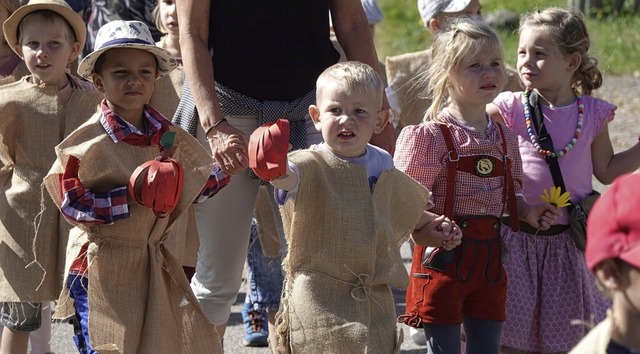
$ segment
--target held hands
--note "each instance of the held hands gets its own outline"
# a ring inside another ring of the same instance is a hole
[[[462,235],[461,229],[453,221],[442,215],[435,218],[425,225],[412,233],[412,239],[417,244],[426,247],[441,247],[447,250],[451,250],[461,243]]]
[[[208,134],[207,138],[212,152],[212,156],[220,166],[226,175],[233,175],[241,172],[248,167],[249,159],[247,153],[247,148],[248,140],[245,134],[227,122],[222,122]]]

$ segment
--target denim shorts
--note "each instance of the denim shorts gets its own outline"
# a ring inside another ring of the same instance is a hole
[[[249,290],[247,294],[254,309],[259,310],[279,308],[283,282],[283,276],[280,257],[269,258],[264,255],[258,236],[255,219],[252,221],[248,257],[247,256],[248,269],[248,280]]]
[[[2,308],[0,312],[0,323],[4,326],[14,331],[21,332],[31,332],[40,328],[42,321],[42,303],[18,302],[2,302]]]

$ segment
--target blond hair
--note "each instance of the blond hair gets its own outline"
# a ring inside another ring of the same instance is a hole
[[[318,78],[316,84],[317,89],[316,94],[316,101],[320,99],[322,91],[331,84],[338,84],[346,89],[350,89],[370,92],[376,95],[381,105],[382,101],[384,86],[382,80],[376,71],[369,65],[356,61],[347,61],[345,62],[340,62],[329,67],[322,72]]]
[[[438,114],[449,102],[448,84],[450,79],[460,63],[464,58],[477,55],[484,48],[492,46],[503,60],[503,49],[499,38],[495,31],[481,19],[464,16],[450,19],[441,30],[437,32],[432,47],[432,58],[426,69],[419,80],[426,82],[427,96],[432,102],[425,115],[424,121],[438,121]]]
[[[65,38],[72,44],[78,41],[76,33],[70,23],[60,14],[52,10],[43,9],[35,11],[28,14],[23,18],[18,25],[18,42],[22,44],[24,27],[31,23],[39,23],[44,22],[53,27],[57,26],[64,29]]]
[[[546,38],[556,45],[565,57],[577,53],[581,56],[581,60],[580,65],[574,73],[572,80],[572,87],[581,89],[582,93],[589,94],[594,90],[598,89],[602,84],[602,74],[598,67],[598,63],[596,59],[590,56],[588,52],[591,43],[586,24],[582,15],[580,12],[553,7],[540,11],[532,12],[521,19],[519,33],[525,28],[535,28],[544,31]]]

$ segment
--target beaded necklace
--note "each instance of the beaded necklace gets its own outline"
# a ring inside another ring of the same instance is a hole
[[[554,151],[543,149],[540,145],[536,137],[535,130],[532,124],[531,115],[528,104],[531,91],[528,87],[524,92],[522,97],[522,101],[524,109],[524,116],[528,134],[531,142],[538,151],[542,155],[554,158],[556,157],[560,157],[568,153],[575,145],[582,130],[584,113],[584,106],[582,96],[578,91],[574,91],[577,97],[578,111],[578,117],[577,126],[574,135],[562,150]]]

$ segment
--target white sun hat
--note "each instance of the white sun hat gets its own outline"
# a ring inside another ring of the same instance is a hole
[[[425,27],[427,27],[430,20],[440,13],[454,13],[459,12],[463,10],[470,4],[471,0],[417,0],[417,4],[420,15]]]
[[[78,74],[88,80],[92,81],[92,75],[96,61],[106,50],[117,48],[126,48],[141,49],[152,53],[157,59],[159,76],[165,75],[175,69],[177,65],[176,59],[166,50],[157,46],[146,24],[139,21],[126,21],[114,20],[102,26],[97,33],[94,50],[81,61],[78,67]]]

